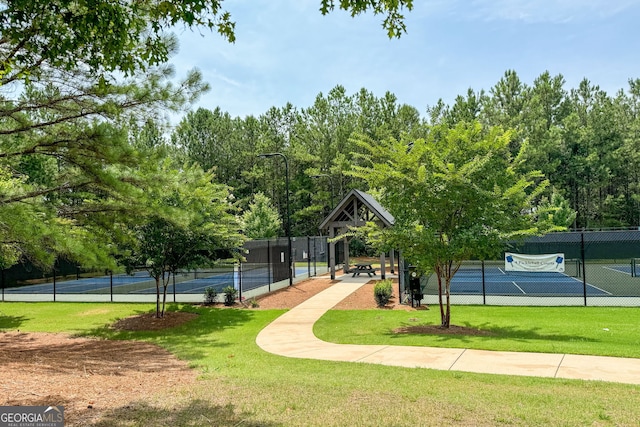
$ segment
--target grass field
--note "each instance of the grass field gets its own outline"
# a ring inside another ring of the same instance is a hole
[[[427,325],[438,325],[440,321],[439,306],[432,306],[430,310],[413,311],[409,312],[398,310],[385,312],[378,310],[349,311],[331,310],[315,324],[314,331],[319,338],[329,342],[356,344],[376,344],[445,347],[513,351],[582,354],[640,358],[640,312],[637,308],[569,307],[517,307],[495,306],[452,306],[452,324],[477,329],[489,333],[481,336],[453,335],[425,335],[397,334],[392,331],[400,327]]]
[[[257,333],[284,311],[171,306],[171,310],[184,310],[198,313],[199,317],[182,327],[158,332],[116,332],[104,327],[118,318],[155,309],[152,305],[119,304],[24,303],[1,303],[0,308],[0,330],[65,332],[111,339],[134,339],[154,342],[170,350],[200,372],[200,379],[196,386],[182,392],[179,399],[132,403],[109,414],[107,426],[182,426],[205,425],[230,426],[347,426],[486,425],[636,425],[640,419],[640,386],[607,383],[476,374],[285,358],[265,353],[254,344]],[[512,350],[530,349],[534,342],[541,348],[563,348],[563,343],[574,338],[576,351],[601,348],[602,354],[610,354],[606,349],[614,342],[619,354],[633,354],[638,347],[638,327],[629,326],[621,329],[625,323],[638,325],[638,317],[629,312],[590,308],[567,313],[560,309],[537,309],[537,323],[527,325],[523,319],[535,319],[535,315],[489,307],[454,307],[453,322],[491,328],[496,335],[481,343],[469,337],[455,338],[470,348],[513,346]],[[394,324],[415,323],[414,317],[427,322],[438,314],[434,311],[413,313],[372,310],[349,312],[331,311],[322,319],[318,329],[328,340],[339,341],[350,323],[372,323],[364,331],[377,325],[367,339],[382,339],[401,344],[387,329]],[[611,335],[624,337],[611,340],[602,338],[607,326]],[[442,345],[454,344],[447,338]],[[592,325],[581,328],[574,324]]]

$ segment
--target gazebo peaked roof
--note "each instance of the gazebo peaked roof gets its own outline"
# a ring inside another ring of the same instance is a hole
[[[394,217],[384,208],[370,195],[359,190],[354,189],[349,192],[338,204],[324,221],[320,225],[320,230],[334,227],[341,228],[349,226],[359,226],[363,225],[368,221],[376,221],[385,227],[392,227],[395,221]]]

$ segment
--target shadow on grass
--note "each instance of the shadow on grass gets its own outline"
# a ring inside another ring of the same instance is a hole
[[[18,329],[21,324],[30,319],[24,316],[9,316],[3,315],[0,311],[0,330],[9,330]]]
[[[112,340],[143,340],[152,342],[179,350],[180,357],[195,361],[206,358],[211,349],[230,347],[231,343],[221,341],[219,332],[232,328],[238,327],[250,322],[254,315],[252,311],[248,310],[172,304],[167,306],[167,311],[181,311],[198,314],[195,318],[181,325],[172,328],[149,331],[131,331],[115,330],[109,325],[83,331],[80,336],[89,336]],[[147,314],[156,310],[138,311],[134,314]]]
[[[539,340],[565,342],[571,341],[592,342],[599,342],[600,340],[590,337],[568,334],[552,334],[540,333],[538,328],[521,329],[515,326],[503,327],[490,326],[489,324],[483,324],[480,328],[494,333],[493,337],[515,340]]]
[[[198,399],[191,401],[188,406],[168,409],[157,408],[144,403],[135,403],[105,412],[96,423],[91,424],[98,427],[112,427],[138,425],[151,426],[228,426],[265,427],[274,426],[279,424],[254,421],[250,420],[251,414],[243,413],[236,413],[233,405],[229,404],[224,406],[214,405],[206,401]]]
[[[395,337],[410,335],[428,335],[436,338],[437,341],[443,342],[447,341],[468,342],[478,337],[485,338],[492,340],[506,340],[526,342],[537,340],[541,341],[568,342],[599,342],[600,340],[594,338],[567,334],[549,334],[541,333],[539,328],[535,328],[523,329],[516,326],[500,327],[486,323],[479,325],[472,325],[466,321],[463,326],[453,325],[448,329],[433,325],[403,323],[400,327],[401,332],[393,332],[388,335]]]

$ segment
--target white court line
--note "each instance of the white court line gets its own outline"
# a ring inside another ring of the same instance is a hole
[[[512,282],[514,285],[515,286],[524,294],[526,295],[526,293],[520,286],[519,287],[515,281],[512,281]]]
[[[603,266],[602,267],[602,268],[616,272],[631,276],[631,273],[627,273],[614,268]]]
[[[613,295],[613,294],[607,291],[596,286],[589,284],[591,283],[586,283],[586,286],[588,286],[599,291],[604,293],[608,295]],[[580,279],[576,277],[570,276],[565,272],[562,272],[561,274],[573,280],[577,281],[582,284],[584,284],[583,280]]]
[[[591,283],[586,283],[586,287],[587,286],[600,291],[608,295],[613,295],[613,294],[607,291],[596,286],[589,284]],[[565,276],[570,278],[582,284],[584,284],[583,280],[580,279],[572,276],[567,275],[568,274],[563,273]]]
[[[586,282],[586,286],[599,291],[607,295],[613,295],[612,293],[591,284],[587,283]],[[559,274],[563,276],[571,279],[583,284],[583,282],[581,279],[571,276],[564,272],[556,272]],[[510,282],[515,286],[525,295],[531,295],[527,293],[526,293],[515,281]],[[508,275],[507,274],[504,270],[499,267],[498,266],[498,270],[504,275]],[[604,267],[602,268],[606,268],[608,267]],[[629,273],[624,273],[627,274]]]

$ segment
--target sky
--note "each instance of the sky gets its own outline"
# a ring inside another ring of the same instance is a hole
[[[272,107],[283,107],[289,102],[299,109],[310,107],[319,93],[326,94],[337,85],[343,85],[350,96],[364,88],[381,98],[388,91],[396,96],[399,103],[413,105],[424,117],[428,108],[441,100],[451,105],[457,96],[466,94],[468,89],[489,91],[508,70],[515,70],[523,83],[531,86],[536,78],[546,71],[564,76],[566,90],[574,89],[585,78],[611,95],[628,88],[628,80],[640,78],[640,56],[637,48],[640,37],[640,0],[414,0],[414,10],[405,12],[407,32],[398,39],[389,39],[381,24],[384,17],[370,13],[352,18],[347,12],[337,10],[325,16],[319,12],[320,0],[226,0],[222,4],[236,22],[236,42],[232,44],[208,30],[176,30],[180,46],[172,61],[178,78],[194,67],[199,69],[211,88],[194,106],[212,109],[219,107],[234,117],[259,116]]]

